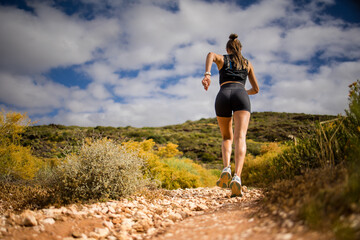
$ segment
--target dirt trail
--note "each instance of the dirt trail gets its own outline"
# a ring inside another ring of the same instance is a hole
[[[285,213],[281,213],[282,217],[276,217],[263,211],[261,207],[263,195],[260,189],[245,190],[244,197],[230,198],[230,191],[215,187],[211,188],[183,189],[168,191],[154,191],[118,201],[112,201],[101,203],[68,206],[57,209],[52,208],[35,211],[26,211],[21,214],[8,214],[0,217],[0,238],[5,240],[14,239],[34,240],[61,239],[67,240],[74,239],[153,239],[157,240],[166,239],[238,239],[285,240],[296,239],[313,240],[332,239],[332,235],[310,231],[299,222],[295,222]]]
[[[237,240],[235,239],[268,240],[287,240],[294,239],[313,240],[332,239],[331,235],[307,230],[302,224],[294,224],[291,220],[279,221],[266,214],[261,212],[260,204],[257,202],[249,201],[245,202],[226,204],[215,211],[192,217],[176,224],[168,228],[165,233],[155,237],[154,240],[172,239],[176,240],[189,239],[202,239],[207,240],[218,239]]]

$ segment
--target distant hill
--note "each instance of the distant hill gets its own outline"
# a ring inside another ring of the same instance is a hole
[[[63,126],[54,124],[29,127],[23,135],[22,145],[31,145],[36,155],[47,158],[56,157],[63,157],[66,152],[76,150],[81,144],[84,137],[97,138],[105,137],[121,141],[126,141],[131,140],[140,141],[148,139],[152,139],[159,144],[163,144],[171,142],[179,145],[178,149],[183,152],[185,156],[197,161],[205,163],[214,163],[221,160],[221,137],[216,118],[209,118],[196,121],[188,121],[182,124],[172,125],[161,127],[146,127],[142,128],[126,127],[106,127],[102,126],[92,127]],[[300,137],[305,134],[311,134],[314,128],[316,122],[328,120],[337,117],[329,115],[317,115],[294,113],[260,112],[252,112],[248,133],[248,152],[254,155],[259,154],[261,145],[266,142],[280,142],[290,140],[289,135]]]

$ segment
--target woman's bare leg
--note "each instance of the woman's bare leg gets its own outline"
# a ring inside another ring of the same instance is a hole
[[[232,150],[233,137],[232,124],[232,118],[230,117],[217,117],[218,125],[219,125],[223,141],[222,142],[222,156],[224,167],[226,167],[230,165],[231,154]]]
[[[237,176],[241,177],[241,174],[243,166],[245,160],[246,148],[246,136],[250,118],[250,112],[246,111],[237,111],[235,112],[234,113],[234,133],[235,155],[235,172]]]

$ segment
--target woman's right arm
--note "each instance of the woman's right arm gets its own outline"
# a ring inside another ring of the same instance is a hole
[[[253,67],[250,61],[249,62],[249,73],[248,75],[249,81],[252,87],[251,89],[247,90],[248,95],[253,95],[258,93],[259,92],[259,88],[258,84],[254,71]]]
[[[219,70],[221,69],[224,63],[224,61],[223,56],[212,52],[209,52],[206,59],[205,67],[205,71],[206,73],[210,73],[211,71],[211,67],[213,62],[215,62]],[[206,74],[203,79],[202,82],[203,85],[205,90],[208,90],[209,86],[210,86],[211,80],[210,76],[212,76]]]

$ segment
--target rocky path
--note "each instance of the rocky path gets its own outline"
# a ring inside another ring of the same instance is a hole
[[[0,217],[0,239],[8,240],[13,239],[35,240],[61,239],[65,240],[74,239],[157,239],[260,239],[288,240],[293,239],[331,239],[331,236],[307,230],[301,223],[292,221],[289,215],[285,213],[278,213],[268,214],[261,210],[259,202],[263,197],[261,189],[254,189],[248,190],[243,186],[244,193],[243,197],[230,198],[230,191],[215,187],[213,188],[182,189],[169,191],[163,190],[146,191],[130,199],[83,205],[74,205],[58,208],[52,208],[33,211],[26,211],[20,214],[11,213]]]

